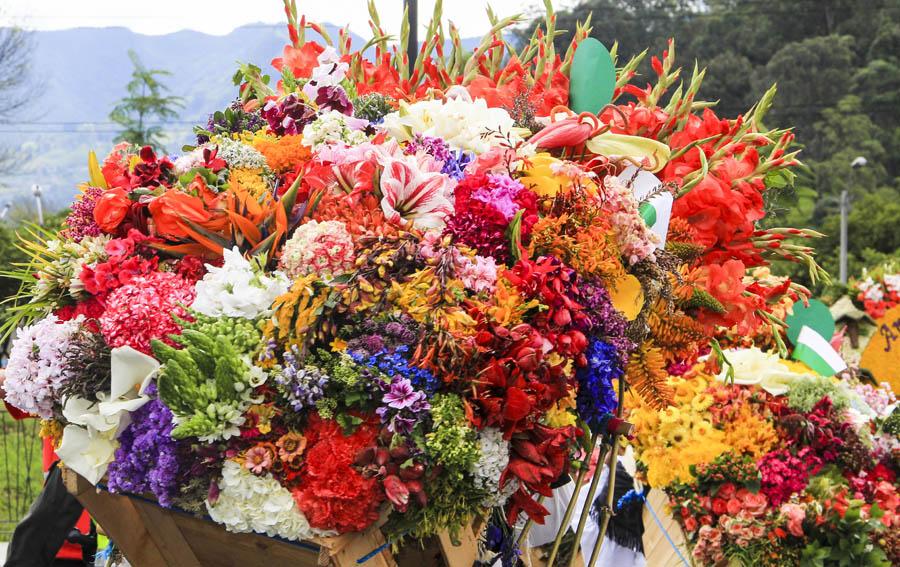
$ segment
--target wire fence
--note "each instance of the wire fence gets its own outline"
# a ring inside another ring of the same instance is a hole
[[[40,423],[37,419],[14,420],[4,409],[0,408],[1,415],[0,420],[0,541],[8,541],[18,521],[25,515],[34,499],[40,490],[43,479],[41,467],[41,458]]]

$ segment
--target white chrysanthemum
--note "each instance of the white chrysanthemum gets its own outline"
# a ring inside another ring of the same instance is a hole
[[[311,123],[305,126],[302,133],[304,145],[314,148],[324,144],[342,143],[352,146],[361,144],[369,140],[364,132],[354,128],[354,123],[360,123],[359,119],[349,117],[337,111],[332,110],[321,114]]]
[[[196,297],[191,307],[202,314],[214,317],[225,316],[253,319],[269,313],[274,300],[289,289],[290,283],[284,274],[277,271],[267,275],[256,269],[236,248],[224,251],[224,263],[222,267],[207,265],[208,273],[196,285]]]
[[[496,428],[486,428],[479,433],[478,439],[481,456],[472,469],[475,487],[486,492],[488,495],[482,503],[485,507],[496,507],[504,505],[506,501],[518,487],[517,481],[508,481],[501,491],[500,486],[500,479],[509,462],[509,443],[503,437],[503,432]]]
[[[267,163],[265,157],[255,148],[245,143],[228,138],[222,138],[218,139],[214,144],[218,146],[218,150],[217,157],[225,160],[230,168],[263,169],[267,167]]]
[[[442,138],[454,149],[459,149],[482,154],[494,147],[522,139],[514,132],[514,120],[505,109],[488,107],[485,99],[466,100],[466,96],[445,101],[437,100],[427,100],[409,104],[401,102],[399,111],[386,115],[383,124],[388,133],[399,141],[409,141],[417,134]]]
[[[294,540],[307,539],[328,533],[310,527],[308,521],[296,505],[291,493],[269,474],[262,476],[256,476],[236,462],[229,460],[224,463],[221,479],[218,484],[220,492],[215,503],[206,502],[208,513],[213,520],[224,525],[227,530],[236,533],[245,533],[254,532]]]

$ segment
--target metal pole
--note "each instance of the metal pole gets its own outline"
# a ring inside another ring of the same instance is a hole
[[[841,284],[846,284],[848,279],[847,270],[848,238],[848,199],[849,199],[848,192],[846,189],[841,191],[840,200],[840,241],[839,264],[839,280]],[[851,181],[853,176],[851,172]]]
[[[7,215],[11,207],[11,203],[5,203],[2,210],[0,210],[0,220],[4,220]]]
[[[418,0],[403,0],[408,12],[409,32],[407,51],[408,61],[410,73],[412,73],[418,53],[419,48],[418,41]]]

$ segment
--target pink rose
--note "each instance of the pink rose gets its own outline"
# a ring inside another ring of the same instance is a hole
[[[729,499],[726,506],[726,510],[729,515],[735,516],[739,513],[742,508],[742,503],[738,498],[734,497]]]
[[[743,498],[743,509],[747,511],[754,516],[760,516],[765,513],[768,505],[767,499],[763,493],[748,493]]]
[[[730,483],[725,483],[720,486],[716,496],[725,500],[728,500],[734,496],[735,492],[735,484],[728,482]]]
[[[698,523],[696,519],[692,516],[688,516],[688,517],[684,519],[684,526],[686,531],[690,532],[694,532],[698,527]]]
[[[704,526],[711,526],[713,523],[713,518],[712,516],[707,514],[708,515],[703,515],[700,519],[700,524]]]
[[[796,537],[803,537],[804,534],[802,524],[806,516],[805,510],[801,505],[790,503],[786,503],[781,506],[780,511],[783,516],[787,519],[787,527],[789,532]]]

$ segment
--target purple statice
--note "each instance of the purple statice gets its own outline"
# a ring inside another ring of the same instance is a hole
[[[376,411],[383,423],[387,423],[389,431],[405,435],[410,434],[417,423],[422,420],[431,408],[425,392],[415,389],[409,379],[402,376],[395,375],[390,382],[378,381],[383,392],[382,405]]]
[[[334,110],[348,116],[353,116],[353,105],[349,100],[346,92],[340,85],[334,86],[321,86],[316,90],[315,102],[320,111]]]
[[[116,450],[114,460],[108,467],[108,486],[111,492],[126,492],[138,494],[152,491],[162,507],[171,507],[173,498],[178,494],[180,476],[182,465],[179,455],[179,442],[173,439],[170,434],[173,428],[172,413],[159,399],[155,398],[131,414],[131,422],[122,432],[119,437],[119,446]],[[155,386],[151,385],[148,389],[148,394],[155,395]]]
[[[296,94],[291,94],[280,101],[272,100],[268,101],[261,111],[261,115],[267,122],[271,131],[279,136],[300,134],[305,126],[316,119],[316,113],[314,109],[302,102]]]
[[[275,381],[279,389],[293,409],[297,411],[314,406],[317,401],[324,397],[324,389],[329,379],[328,373],[315,366],[302,364],[299,354],[298,346],[293,345],[290,350],[285,352],[283,356],[284,362],[281,372],[276,375]]]
[[[580,417],[595,431],[602,429],[608,418],[615,410],[618,404],[615,390],[612,384],[612,379],[621,378],[624,372],[617,350],[613,345],[596,338],[592,338],[586,351],[587,365],[576,370],[576,378],[578,385],[578,390],[576,398],[576,410]]]
[[[79,243],[86,236],[96,237],[101,235],[102,231],[94,218],[94,209],[98,198],[103,194],[104,190],[99,187],[88,187],[79,199],[74,202],[71,207],[71,211],[65,220],[66,228],[63,235]]]
[[[421,390],[429,394],[433,393],[441,386],[439,381],[429,370],[410,364],[406,357],[409,349],[408,345],[399,345],[392,350],[382,349],[369,356],[367,352],[351,351],[351,357],[359,364],[377,369],[383,374],[391,378],[400,377],[407,378],[415,389]]]

